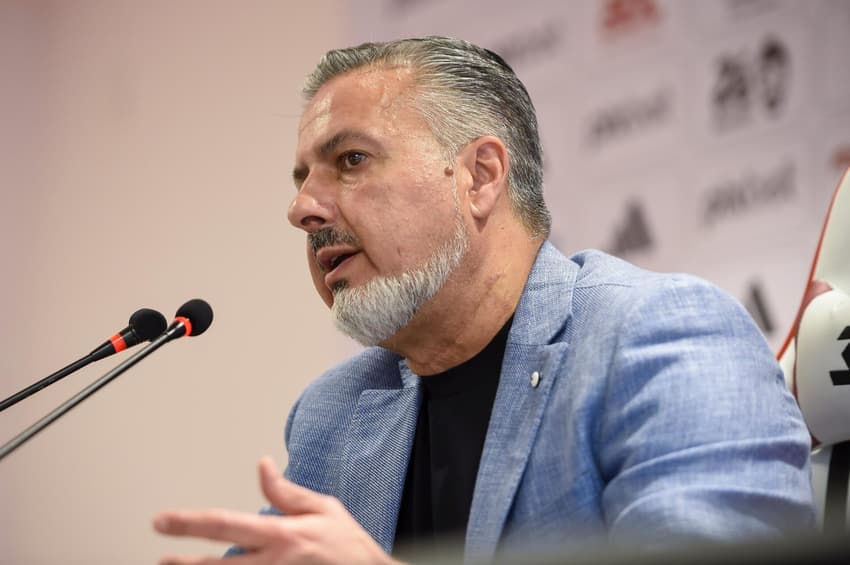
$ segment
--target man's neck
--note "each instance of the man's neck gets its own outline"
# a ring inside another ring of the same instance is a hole
[[[460,364],[475,356],[487,345],[514,313],[542,241],[530,240],[526,237],[483,253],[483,258],[466,257],[464,263],[434,298],[420,310],[410,324],[382,345],[404,357],[412,371],[420,376],[437,374]]]

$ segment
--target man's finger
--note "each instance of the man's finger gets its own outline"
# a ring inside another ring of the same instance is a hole
[[[251,514],[221,510],[204,510],[200,511],[168,511],[158,514],[154,520],[154,528],[161,533],[174,536],[202,537],[207,539],[232,543],[248,548],[260,548],[272,538],[280,539],[283,532],[281,517]]]
[[[270,503],[285,514],[292,515],[321,512],[326,506],[326,496],[296,484],[282,477],[276,465],[270,457],[263,457],[259,463],[259,473],[262,492]]]
[[[201,556],[164,556],[159,560],[159,565],[219,565],[223,564],[223,560],[221,558],[217,558]]]
[[[256,563],[256,555],[246,554],[229,557],[189,556],[165,556],[160,559],[159,565],[248,565],[252,563]]]

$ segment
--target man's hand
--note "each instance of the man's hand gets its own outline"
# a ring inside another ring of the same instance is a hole
[[[221,563],[229,565],[310,563],[383,564],[396,563],[354,519],[336,498],[320,494],[295,484],[283,478],[271,458],[263,457],[259,463],[260,484],[265,497],[274,506],[283,512],[285,516],[260,515],[223,510],[167,511],[155,516],[154,527],[158,532],[169,535],[198,537],[237,544],[246,550],[245,554],[228,558],[173,556],[164,557],[160,563],[164,565],[195,565]]]

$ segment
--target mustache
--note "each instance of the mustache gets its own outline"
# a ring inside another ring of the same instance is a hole
[[[345,244],[359,246],[359,241],[352,233],[335,226],[328,226],[308,235],[308,242],[314,256],[324,247],[339,244]]]

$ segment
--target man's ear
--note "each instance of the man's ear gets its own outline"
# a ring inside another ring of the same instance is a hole
[[[483,136],[474,140],[461,150],[460,159],[471,177],[471,183],[467,191],[467,197],[472,215],[479,220],[486,220],[492,213],[499,199],[507,189],[507,178],[509,163],[509,158],[507,150],[504,144],[499,138],[492,136]]]

